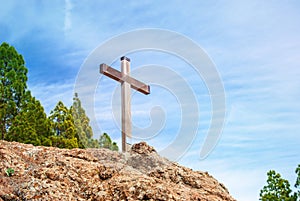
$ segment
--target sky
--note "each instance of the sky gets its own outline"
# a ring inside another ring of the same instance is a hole
[[[132,92],[133,143],[139,141],[145,141],[162,153],[166,148],[184,145],[175,158],[171,158],[181,164],[196,170],[207,171],[226,186],[232,196],[241,201],[259,200],[259,190],[266,184],[266,172],[273,168],[294,185],[296,177],[295,170],[300,161],[300,89],[300,20],[300,1],[260,1],[256,0],[234,1],[142,1],[74,1],[70,0],[42,1],[35,0],[21,1],[1,1],[0,14],[0,42],[6,42],[15,47],[18,52],[23,55],[28,69],[28,88],[36,98],[40,100],[48,114],[60,100],[70,107],[75,90],[79,90],[79,96],[91,120],[95,138],[105,131],[120,145],[119,113],[120,109],[120,83],[99,74],[99,64],[108,62],[113,68],[120,69],[120,56],[127,55],[131,60],[131,70],[134,77],[148,83],[151,88],[151,94],[146,96],[137,92]],[[206,157],[200,157],[200,151],[207,143],[212,145]],[[134,45],[138,46],[142,43],[146,48],[131,49]],[[157,41],[148,40],[147,31]],[[194,66],[195,62],[203,62],[203,66]],[[84,86],[90,86],[89,94]],[[128,37],[132,32],[134,37]],[[119,41],[112,46],[113,41]],[[171,48],[167,50],[158,47]],[[177,53],[171,52],[176,49]]]

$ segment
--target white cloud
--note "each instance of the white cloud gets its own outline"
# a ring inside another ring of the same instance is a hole
[[[64,25],[64,29],[65,35],[66,37],[68,33],[72,28],[72,8],[73,8],[71,0],[65,0],[65,12]]]

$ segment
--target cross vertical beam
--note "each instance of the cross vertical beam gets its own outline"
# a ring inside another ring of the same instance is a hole
[[[122,152],[124,152],[128,151],[127,142],[127,137],[130,138],[132,137],[131,117],[131,97],[130,84],[127,82],[122,81],[124,82],[121,82],[121,109],[122,133]],[[121,57],[121,75],[123,78],[127,76],[130,76],[130,59],[125,57]]]
[[[105,64],[101,64],[100,67],[100,73],[105,75],[121,83],[121,112],[122,118],[121,116],[122,130],[122,152],[124,152],[128,151],[129,147],[126,141],[128,136],[128,138],[132,138],[132,134],[131,111],[131,88],[132,88],[146,95],[150,94],[150,86],[142,82],[135,79],[130,76],[130,59],[124,56],[120,58],[121,62],[121,72]]]

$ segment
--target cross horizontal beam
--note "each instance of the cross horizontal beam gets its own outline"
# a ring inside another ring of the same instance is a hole
[[[100,67],[100,73],[105,75],[119,82],[126,82],[130,84],[131,88],[132,88],[146,95],[150,94],[150,86],[140,81],[139,81],[132,77],[127,75],[124,76],[123,77],[121,72],[105,64],[101,64]]]

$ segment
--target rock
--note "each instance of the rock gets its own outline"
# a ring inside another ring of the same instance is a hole
[[[156,153],[156,151],[153,147],[146,144],[146,142],[142,142],[135,144],[132,146],[130,152],[131,150],[131,153],[145,154]]]
[[[74,149],[70,150],[51,147],[35,147],[31,145],[12,142],[0,141],[0,201],[17,200],[97,200],[177,200],[194,200],[219,201],[223,200],[234,201],[226,188],[206,172],[196,171],[179,165],[159,156],[154,148],[143,142],[133,145],[129,153],[125,154],[104,149]],[[11,167],[14,171],[13,176],[8,177],[4,171]]]

